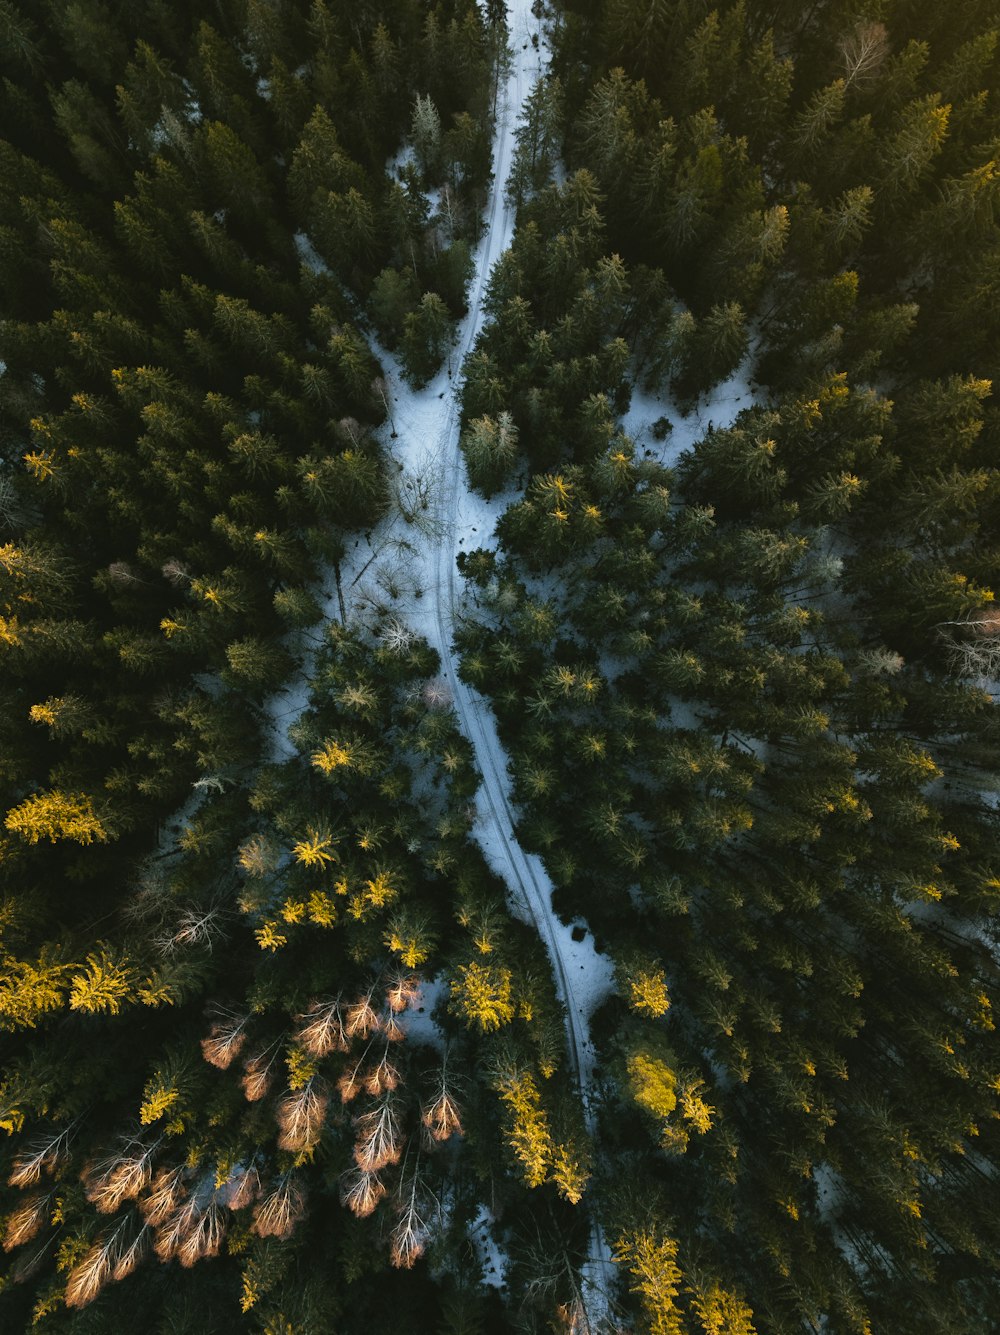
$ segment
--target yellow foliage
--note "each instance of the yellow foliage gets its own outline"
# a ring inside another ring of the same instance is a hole
[[[417,934],[403,935],[394,931],[386,933],[385,942],[389,949],[399,956],[402,963],[409,969],[416,968],[427,960],[429,952]]]
[[[452,991],[460,1011],[470,1021],[475,1021],[483,1032],[497,1030],[513,1019],[514,1011],[512,1000],[512,976],[510,970],[501,966],[480,964],[474,961],[458,968],[458,979],[452,982]]]
[[[312,765],[324,773],[329,774],[343,767],[349,767],[352,763],[352,750],[349,745],[346,746],[332,739],[325,743],[323,747],[311,756]]]
[[[278,921],[273,919],[264,922],[255,932],[255,936],[261,949],[275,951],[286,944],[288,938],[278,930]]]
[[[12,648],[19,648],[23,643],[18,620],[16,616],[8,617],[0,616],[0,643]]]
[[[648,1321],[650,1335],[685,1335],[681,1312],[676,1303],[682,1276],[676,1261],[678,1246],[676,1241],[668,1237],[658,1237],[650,1230],[630,1233],[619,1239],[615,1248],[615,1260],[627,1266],[635,1282],[631,1286],[631,1291],[640,1295]]]
[[[376,873],[375,878],[365,881],[365,898],[372,908],[379,909],[392,902],[398,894],[397,888],[392,883],[392,878],[389,872],[381,870]]]
[[[45,481],[55,476],[58,470],[53,451],[45,449],[24,453],[23,459],[28,469],[37,481]]]
[[[337,915],[335,901],[325,892],[321,890],[315,890],[310,895],[307,907],[310,921],[317,925],[324,927],[331,927],[335,923]]]
[[[711,1118],[715,1111],[714,1107],[706,1103],[700,1094],[705,1083],[697,1077],[688,1076],[683,1081],[680,1092],[680,1108],[683,1116],[699,1134],[706,1134],[712,1125]]]
[[[692,1297],[692,1305],[705,1335],[757,1335],[752,1322],[753,1312],[749,1305],[737,1296],[723,1289],[714,1281],[707,1289],[696,1288]]]
[[[506,1080],[500,1090],[501,1099],[512,1114],[513,1121],[506,1138],[524,1168],[524,1180],[529,1187],[537,1187],[546,1181],[554,1152],[547,1116],[541,1105],[539,1092],[529,1073]]]
[[[665,974],[660,968],[656,970],[638,970],[629,979],[629,1004],[634,1011],[653,1017],[658,1017],[666,1013],[670,1006]]]
[[[676,1076],[669,1066],[648,1050],[640,1049],[629,1056],[627,1064],[632,1096],[635,1102],[655,1117],[666,1118],[677,1105]]]
[[[555,1146],[551,1176],[561,1196],[572,1204],[576,1204],[581,1200],[589,1175],[569,1146],[562,1144]]]
[[[165,1083],[160,1075],[156,1075],[147,1085],[140,1109],[140,1122],[144,1125],[148,1125],[160,1119],[178,1102],[180,1095],[179,1091],[175,1085]]]
[[[297,842],[293,847],[293,854],[296,860],[306,866],[320,868],[337,860],[333,839],[320,830],[308,829],[306,838]]]
[[[69,966],[61,965],[50,960],[44,949],[36,964],[4,955],[0,964],[0,1029],[9,1030],[34,1027],[41,1016],[62,1005],[65,986],[64,975]]]
[[[54,790],[47,793],[35,794],[7,813],[5,827],[34,845],[44,838],[54,842],[66,838],[82,845],[107,841],[109,836],[95,812],[91,798],[83,793]]]
[[[89,954],[86,961],[86,972],[75,975],[72,980],[69,1001],[70,1009],[91,1013],[103,1013],[118,1014],[124,1003],[130,999],[134,976],[126,961],[115,961],[105,949],[99,954]]]
[[[292,1045],[285,1059],[289,1074],[289,1088],[293,1090],[301,1089],[317,1074],[318,1066],[302,1049]]]

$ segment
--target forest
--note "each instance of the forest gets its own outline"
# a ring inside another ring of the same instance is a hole
[[[0,0],[0,1330],[48,1335],[500,1335],[988,1335],[1000,1309],[1000,719],[1000,411],[1000,3],[975,0],[358,0]]]

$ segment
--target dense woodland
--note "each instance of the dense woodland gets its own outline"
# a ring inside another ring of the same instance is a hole
[[[597,1217],[619,1262],[610,1328],[664,1335],[981,1335],[1000,1304],[998,958],[1000,448],[1000,6],[899,0],[588,0],[545,11],[553,61],[524,108],[510,193],[519,210],[515,241],[490,278],[487,327],[464,367],[462,444],[471,487],[509,499],[493,543],[463,557],[462,676],[492,701],[511,760],[522,844],[543,856],[564,918],[584,917],[615,966],[616,993],[592,1021],[601,1074],[599,1136],[588,1143],[548,958],[469,835],[478,776],[432,650],[399,615],[322,620],[347,547],[392,505],[383,347],[419,386],[451,347],[490,188],[493,94],[507,36],[503,6],[462,0],[0,0],[0,692],[1,1327],[5,1331],[215,1333],[580,1331],[579,1270]],[[753,382],[747,410],[665,466],[670,422],[632,441],[620,424],[636,392],[689,411],[738,369]],[[487,1205],[509,1258],[505,1290],[487,1286],[469,1225]],[[275,734],[283,693],[305,671],[311,694],[287,748]]]

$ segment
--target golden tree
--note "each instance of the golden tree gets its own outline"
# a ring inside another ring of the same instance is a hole
[[[106,842],[109,836],[94,809],[92,798],[81,792],[65,792],[55,789],[49,792],[35,794],[7,813],[5,827],[33,845],[45,838],[54,843],[65,838],[86,846],[94,842]]]
[[[675,1240],[655,1233],[651,1230],[638,1230],[622,1236],[615,1245],[615,1260],[627,1266],[634,1280],[630,1290],[640,1295],[647,1316],[650,1335],[685,1335],[681,1312],[676,1303],[683,1277],[676,1261],[678,1245]]]

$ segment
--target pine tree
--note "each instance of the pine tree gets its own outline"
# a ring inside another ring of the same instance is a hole
[[[450,332],[450,321],[447,308],[439,295],[434,292],[425,292],[416,308],[404,317],[401,351],[408,377],[415,386],[423,385],[439,366],[446,349]]]
[[[518,455],[518,429],[510,413],[502,410],[497,419],[486,416],[473,420],[463,435],[461,444],[465,455],[471,484],[488,497],[502,486],[516,462]]]

